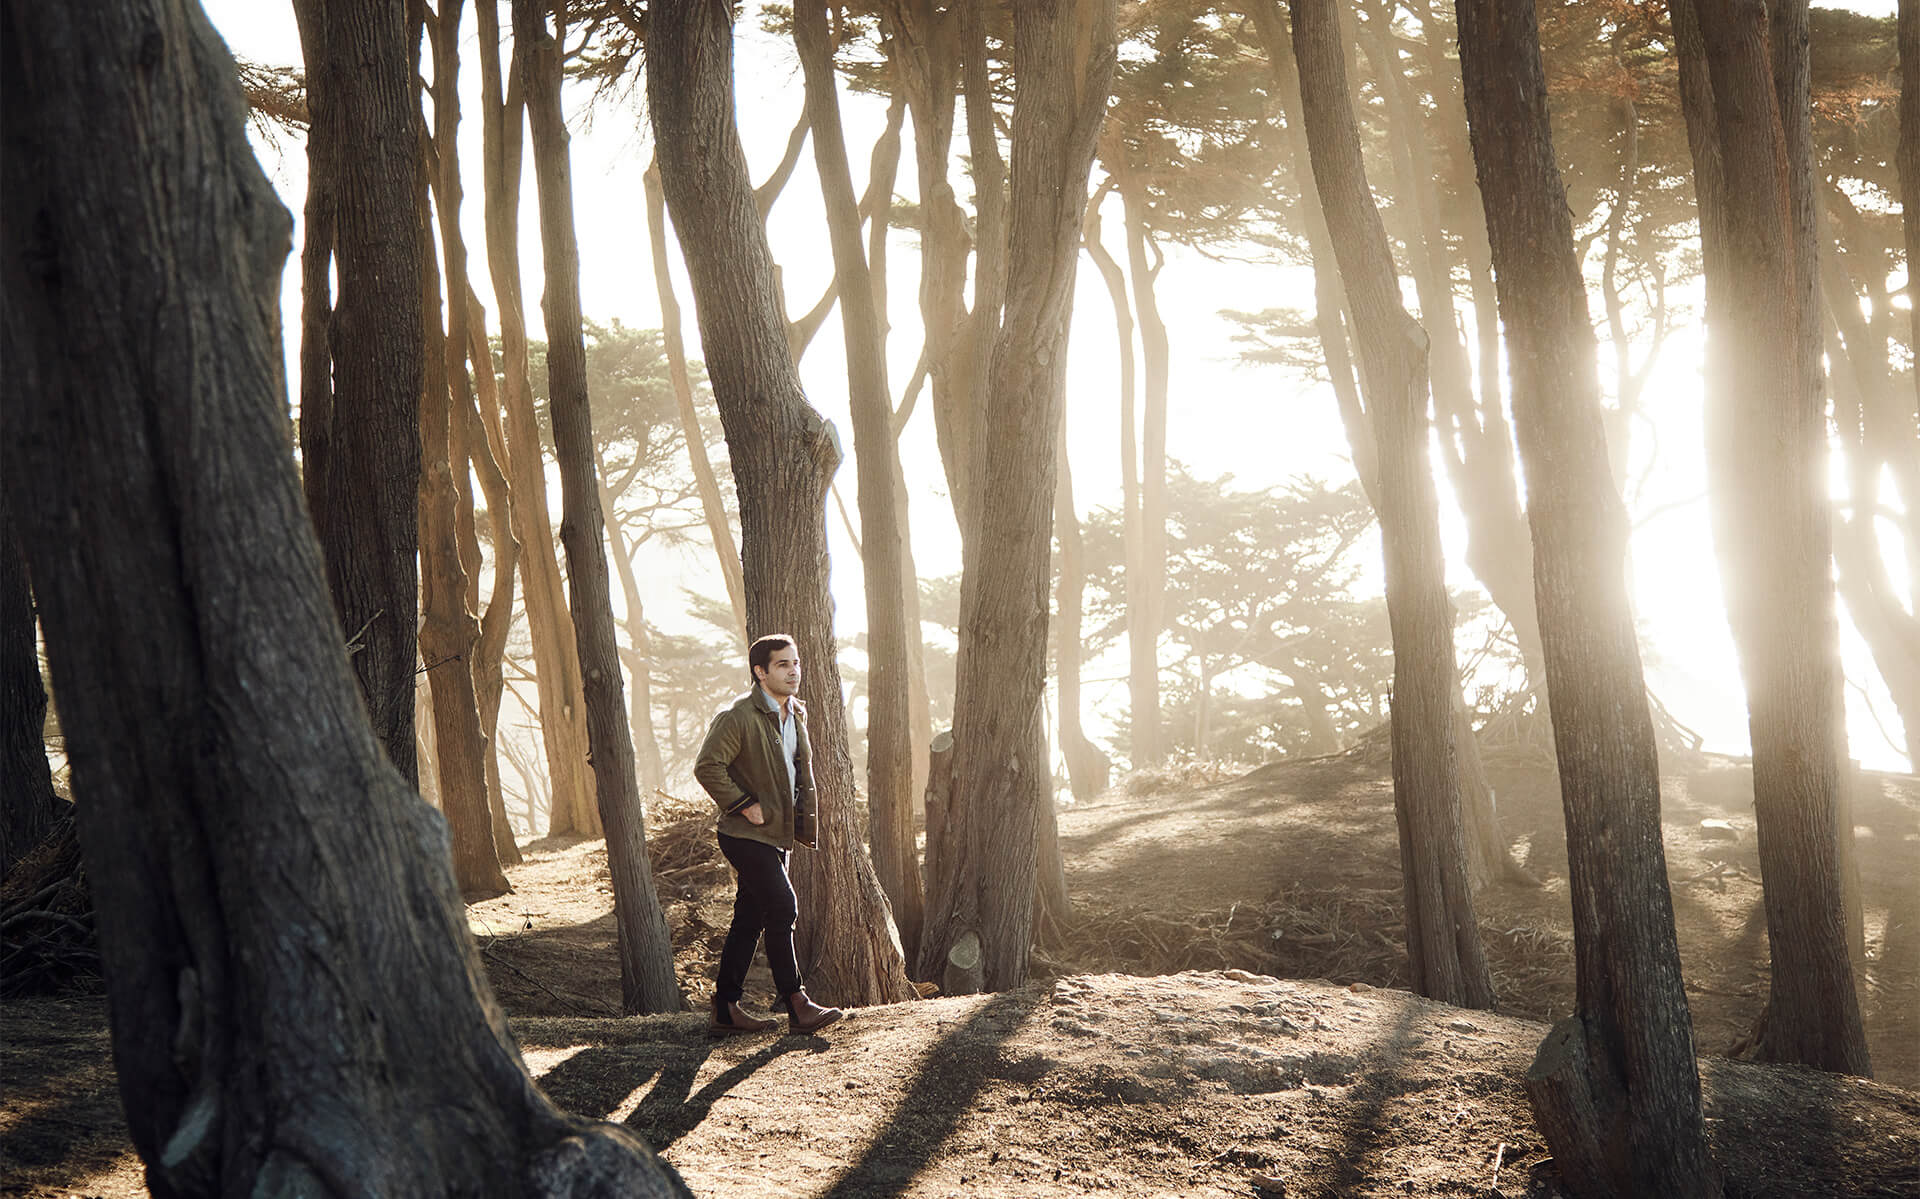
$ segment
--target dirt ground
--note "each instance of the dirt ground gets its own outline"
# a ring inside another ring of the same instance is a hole
[[[1385,770],[1358,757],[1280,764],[1217,782],[1206,769],[1131,778],[1095,801],[1063,809],[1060,825],[1078,922],[1063,940],[1036,951],[1036,982],[1009,995],[939,999],[856,1012],[825,1036],[709,1040],[698,1014],[620,1020],[604,849],[596,842],[535,842],[511,875],[516,893],[470,909],[489,970],[534,1074],[563,1107],[626,1124],[658,1148],[700,1196],[1214,1196],[1557,1195],[1562,1192],[1518,1084],[1548,1021],[1572,1007],[1571,945],[1558,794],[1550,767],[1512,755],[1489,763],[1504,829],[1541,886],[1490,885],[1477,907],[1500,990],[1500,1014],[1459,1011],[1405,994],[1395,824]],[[1877,1083],[1720,1059],[1751,1026],[1766,997],[1766,938],[1745,766],[1709,757],[1665,779],[1666,848],[1716,1156],[1735,1196],[1920,1195],[1920,779],[1863,775],[1855,817],[1867,941],[1862,993]],[[145,1195],[139,1164],[127,1150],[99,998],[72,996],[11,1002],[0,1015],[0,1194],[35,1198]],[[702,1002],[730,907],[730,881],[699,807],[660,803],[650,814],[653,856],[689,998]],[[771,988],[759,966],[748,990],[758,1004]]]

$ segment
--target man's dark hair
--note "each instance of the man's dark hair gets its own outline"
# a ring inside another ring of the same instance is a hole
[[[758,684],[758,670],[767,669],[774,653],[779,650],[790,647],[796,647],[796,643],[790,635],[782,633],[773,633],[761,637],[752,642],[749,652],[750,677]]]

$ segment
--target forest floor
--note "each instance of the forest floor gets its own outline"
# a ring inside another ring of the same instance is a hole
[[[562,1107],[625,1124],[653,1144],[700,1196],[1288,1196],[1558,1196],[1562,1191],[1519,1084],[1545,1025],[1572,1007],[1570,916],[1558,791],[1550,765],[1515,754],[1488,762],[1505,833],[1541,886],[1489,885],[1476,902],[1500,994],[1500,1014],[1452,1009],[1405,993],[1396,826],[1383,765],[1355,756],[1269,765],[1232,779],[1197,770],[1132,776],[1094,801],[1063,808],[1060,825],[1077,922],[1061,941],[1036,952],[1036,981],[1019,991],[859,1010],[824,1035],[709,1039],[696,1013],[621,1020],[603,844],[536,841],[509,874],[516,892],[470,909],[490,973],[534,1074]],[[1702,757],[1664,778],[1665,843],[1714,1150],[1734,1196],[1920,1195],[1920,778],[1863,774],[1855,816],[1867,944],[1862,998],[1878,1082],[1731,1061],[1722,1055],[1750,1029],[1767,996],[1767,946],[1746,765]],[[146,1194],[120,1115],[100,998],[68,996],[9,1002],[0,1016],[0,1195],[39,1199]],[[688,997],[701,1012],[732,897],[704,806],[658,801],[649,814],[653,856]],[[753,1006],[769,997],[764,965],[748,984]]]

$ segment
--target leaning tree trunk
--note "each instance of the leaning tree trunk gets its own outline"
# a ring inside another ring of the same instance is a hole
[[[1534,577],[1566,823],[1576,948],[1577,1010],[1547,1038],[1526,1085],[1565,1184],[1578,1195],[1713,1195],[1720,1187],[1707,1145],[1661,833],[1658,753],[1624,577],[1627,517],[1610,470],[1592,329],[1570,215],[1550,136],[1546,87],[1532,0],[1459,0],[1457,5],[1469,122],[1510,358],[1514,413],[1526,475]]]
[[[1708,291],[1708,471],[1729,616],[1747,687],[1753,762],[1755,813],[1772,960],[1771,986],[1760,1046],[1763,1057],[1865,1075],[1870,1065],[1846,934],[1841,838],[1852,834],[1839,818],[1845,751],[1826,466],[1826,423],[1818,357],[1816,292],[1804,4],[1783,6],[1779,32],[1791,44],[1770,58],[1767,10],[1721,0],[1675,5],[1686,113],[1699,190]]]
[[[613,617],[586,374],[586,356],[579,297],[579,255],[573,215],[568,139],[562,106],[560,44],[545,28],[546,0],[513,0],[512,14],[532,138],[546,284],[543,302],[548,339],[549,395],[563,497],[562,537],[567,553],[572,618],[583,676],[590,755],[612,884],[621,971],[623,1012],[633,1014],[680,1010],[682,1004],[674,973],[671,941],[646,852],[645,812],[638,788]]]
[[[1493,984],[1478,935],[1469,883],[1455,755],[1453,711],[1457,690],[1453,653],[1453,614],[1446,590],[1433,481],[1427,458],[1426,335],[1402,307],[1389,246],[1367,183],[1355,119],[1349,103],[1336,10],[1332,0],[1295,0],[1293,30],[1312,169],[1355,323],[1364,384],[1378,442],[1378,502],[1394,658],[1391,734],[1395,803],[1400,835],[1410,972],[1416,992],[1462,1006],[1491,1007]]]
[[[44,738],[47,699],[38,662],[36,626],[31,587],[4,498],[0,498],[0,877],[4,877],[18,859],[41,842],[54,825],[64,806],[53,789]]]
[[[1045,674],[1055,447],[1064,399],[1066,349],[1087,179],[1115,64],[1115,14],[1112,0],[1037,0],[1014,9],[1013,54],[1016,95],[1013,114],[1006,299],[992,358],[991,385],[976,429],[1002,451],[974,457],[963,580],[950,813],[959,826],[948,835],[955,848],[941,868],[941,893],[932,896],[920,963],[945,963],[952,948],[972,935],[982,946],[981,985],[994,991],[1018,986],[1026,977],[1032,937],[1038,822],[1049,764],[1033,745]]]
[[[589,743],[577,646],[567,616],[566,599],[555,552],[541,439],[529,384],[529,359],[519,255],[519,223],[523,96],[521,86],[523,49],[516,47],[503,94],[498,59],[498,16],[492,2],[478,7],[482,40],[484,209],[489,268],[500,313],[503,359],[504,442],[530,641],[534,659],[540,723],[551,789],[548,833],[599,836],[600,830],[588,757]]]
[[[420,243],[415,234],[416,131],[406,9],[372,0],[300,0],[294,5],[304,54],[310,118],[299,425],[306,499],[325,555],[330,590],[376,734],[407,781],[416,780],[413,718],[417,640],[417,490],[420,471],[418,412],[424,353],[419,310]]]
[[[630,1131],[561,1114],[533,1085],[491,994],[446,861],[446,827],[383,755],[356,690],[290,456],[276,298],[291,225],[248,149],[234,64],[205,18],[190,6],[125,0],[84,6],[7,4],[0,53],[0,138],[19,174],[0,195],[5,228],[38,230],[32,243],[9,238],[0,270],[6,296],[4,484],[35,582],[80,801],[75,807],[108,984],[116,1067],[129,1133],[155,1195],[688,1194]]]
[[[825,498],[841,450],[831,426],[805,402],[775,293],[772,261],[734,121],[731,10],[704,0],[671,0],[651,8],[647,88],[663,184],[693,286],[706,361],[726,435],[739,499],[749,627],[755,635],[781,630],[795,637],[808,664],[802,694],[810,712],[821,849],[797,858],[794,871],[801,900],[800,955],[815,988],[836,1003],[867,1004],[898,1001],[912,996],[890,910],[852,819],[853,782],[828,591]]]
[[[448,303],[445,333],[440,326],[441,293],[432,260],[428,178],[423,163],[418,198],[422,260],[422,327],[431,337],[420,410],[421,470],[418,495],[422,584],[421,646],[431,691],[438,792],[452,834],[455,875],[463,896],[471,902],[510,892],[495,845],[485,766],[489,745],[481,723],[471,664],[479,629],[468,603],[469,585],[457,542],[458,489],[454,475],[470,476],[465,454],[452,454],[453,430],[473,403],[467,364],[469,340],[465,248],[458,224],[461,198],[458,158],[458,36],[463,0],[441,0],[433,28],[434,130],[430,143],[438,173],[433,190],[443,245]]]
[[[872,862],[891,905],[907,961],[913,958],[923,920],[920,872],[914,840],[906,617],[898,600],[903,574],[902,532],[894,510],[892,412],[886,372],[885,331],[870,277],[835,91],[832,39],[824,0],[800,0],[793,9],[794,35],[805,77],[806,101],[840,299],[857,470],[868,636],[868,712],[867,792]]]

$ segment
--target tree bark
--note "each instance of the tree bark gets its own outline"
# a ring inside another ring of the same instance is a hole
[[[543,306],[548,342],[547,362],[551,413],[563,501],[561,537],[566,549],[572,621],[583,678],[585,712],[599,821],[605,832],[620,957],[623,1012],[628,1015],[681,1010],[682,1003],[674,972],[671,940],[646,851],[645,810],[639,791],[613,615],[586,372],[586,355],[579,295],[579,251],[574,223],[568,139],[561,99],[564,16],[550,35],[544,19],[549,0],[512,0],[512,16],[533,150],[545,278]]]
[[[1906,289],[1909,302],[1910,346],[1920,346],[1920,281],[1916,281],[1911,265],[1920,261],[1920,0],[1897,0],[1897,39],[1900,77],[1898,106],[1899,130],[1896,155],[1906,262],[1909,266]],[[1915,411],[1920,414],[1920,372],[1915,373]],[[1920,755],[1910,742],[1910,755]]]
[[[116,1065],[129,1131],[155,1195],[244,1194],[688,1194],[630,1131],[561,1114],[534,1087],[489,990],[447,866],[446,829],[382,753],[358,696],[291,461],[276,303],[290,223],[248,150],[233,63],[210,25],[187,5],[127,2],[84,6],[7,5],[0,54],[0,109],[6,159],[22,169],[0,197],[6,228],[40,230],[32,243],[9,238],[0,271],[6,294],[4,482],[35,582],[80,798],[76,813],[106,972]]]
[[[1696,177],[1720,176],[1698,186],[1707,276],[1709,379],[1707,422],[1709,485],[1729,616],[1747,687],[1754,770],[1755,810],[1772,957],[1771,986],[1760,1053],[1768,1058],[1863,1075],[1871,1070],[1846,941],[1840,843],[1839,796],[1845,752],[1825,449],[1825,417],[1817,353],[1812,198],[1804,4],[1782,6],[1771,43],[1767,8],[1731,0],[1695,0],[1674,6],[1682,79]],[[1702,142],[1711,142],[1718,153],[1702,156]]]
[[[794,35],[805,78],[806,101],[840,299],[856,460],[868,636],[868,713],[867,791],[871,854],[875,872],[892,908],[907,961],[913,957],[923,920],[920,874],[912,818],[912,762],[909,728],[906,621],[899,602],[903,571],[901,528],[894,513],[892,409],[887,380],[885,336],[863,245],[859,207],[854,194],[835,89],[832,43],[825,0],[799,0],[793,9]]]
[[[310,128],[299,427],[306,497],[325,556],[331,594],[377,736],[406,780],[415,782],[413,715],[417,645],[417,489],[420,472],[418,412],[424,351],[419,312],[420,247],[415,224],[416,135],[405,9],[364,0],[333,4],[300,0],[295,6],[305,61]]]
[[[44,736],[47,700],[39,666],[33,597],[26,568],[4,497],[0,497],[0,739],[0,845],[0,878],[10,871],[14,863],[43,840],[65,807],[53,789]]]
[[[436,203],[429,205],[429,174],[422,168],[417,200],[421,237],[422,330],[430,335],[420,411],[421,472],[418,483],[422,609],[420,641],[432,698],[436,777],[441,806],[452,835],[455,878],[469,903],[511,891],[496,849],[485,767],[489,746],[480,718],[472,670],[472,652],[480,631],[468,603],[469,582],[457,540],[458,495],[454,475],[470,477],[466,454],[452,454],[453,428],[473,405],[467,362],[469,338],[465,249],[459,226],[461,191],[458,160],[458,34],[464,0],[442,0],[430,27],[434,78],[433,161],[439,170],[431,185]],[[438,212],[448,296],[446,329],[440,328],[441,290],[433,263],[431,217]]]
[[[1049,765],[1035,758],[1032,733],[1042,697],[1046,654],[1051,521],[1068,330],[1087,180],[1115,62],[1115,12],[1111,0],[1022,4],[1014,12],[1013,56],[1017,92],[1013,114],[1006,305],[992,359],[992,383],[978,429],[1003,451],[974,457],[962,592],[951,810],[964,825],[943,893],[931,897],[921,963],[939,962],[969,932],[982,942],[982,985],[999,991],[1026,979],[1031,942],[1040,798]]]
[[[555,550],[541,440],[529,385],[528,348],[519,254],[519,222],[523,97],[524,49],[516,44],[503,93],[498,54],[498,15],[492,4],[477,5],[481,23],[483,85],[483,151],[486,236],[490,274],[500,312],[503,359],[504,442],[527,620],[534,659],[541,731],[551,786],[548,834],[598,836],[601,832],[588,762],[589,744],[580,666]]]
[[[1534,578],[1566,821],[1576,943],[1577,1033],[1560,1045],[1558,1031],[1543,1046],[1527,1087],[1565,1182],[1577,1194],[1715,1195],[1720,1185],[1708,1151],[1662,840],[1658,752],[1625,581],[1626,514],[1610,469],[1597,370],[1597,353],[1566,195],[1554,154],[1535,14],[1529,0],[1457,0],[1465,96],[1513,383],[1514,416],[1526,475]]]
[[[780,630],[794,636],[808,665],[801,692],[809,708],[817,794],[820,852],[800,855],[793,868],[802,906],[797,948],[813,988],[834,1003],[869,1004],[902,1000],[912,995],[891,913],[852,820],[853,783],[828,590],[825,497],[841,449],[834,429],[805,402],[774,289],[773,265],[734,122],[731,10],[702,0],[673,0],[651,8],[647,88],[662,184],[692,281],[708,371],[727,438],[741,511],[742,552],[749,628],[756,635]]]
[[[1391,735],[1396,814],[1399,825],[1411,976],[1416,992],[1462,1006],[1489,1007],[1493,1002],[1492,982],[1478,935],[1467,872],[1452,715],[1457,692],[1453,655],[1453,617],[1446,590],[1432,475],[1427,464],[1427,335],[1402,307],[1388,243],[1366,181],[1356,123],[1349,102],[1336,10],[1331,0],[1295,0],[1293,33],[1313,175],[1352,312],[1361,351],[1361,377],[1373,415],[1379,453],[1378,498],[1394,659]]]

